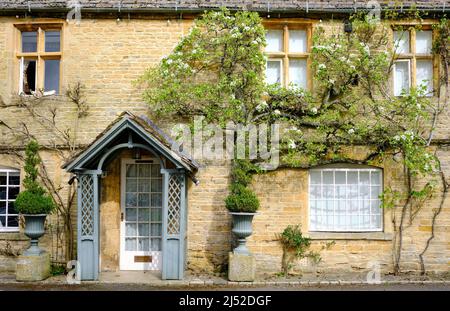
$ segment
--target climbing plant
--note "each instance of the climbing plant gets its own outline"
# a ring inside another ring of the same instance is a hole
[[[89,106],[86,101],[84,92],[85,88],[81,81],[68,86],[64,95],[56,96],[14,96],[9,103],[0,100],[0,128],[5,130],[6,138],[10,139],[0,146],[0,150],[4,153],[13,155],[21,163],[26,162],[26,156],[20,147],[23,142],[33,141],[41,146],[41,150],[50,151],[59,156],[62,161],[66,161],[76,154],[80,148],[79,133],[80,122],[89,114]],[[69,185],[64,184],[55,180],[46,160],[38,161],[33,175],[38,179],[46,193],[50,196],[55,205],[55,220],[48,224],[52,239],[52,261],[56,264],[63,264],[75,258],[75,245],[74,241],[75,231],[73,224],[73,210],[76,194],[76,182]],[[62,114],[61,101],[67,101],[73,109],[73,113],[62,120],[58,117]],[[8,113],[2,114],[3,111],[7,112],[10,108],[20,111],[22,118],[18,120],[7,119]],[[47,132],[48,137],[43,137],[39,134],[40,129],[32,125],[36,125]],[[40,157],[39,151],[35,157]],[[12,121],[16,121],[13,126]]]
[[[413,86],[401,96],[394,96],[386,77],[391,76],[396,55],[391,41],[390,22],[396,19],[414,21],[417,28],[421,26],[421,14],[415,10],[402,15],[389,11],[382,22],[366,14],[355,14],[350,17],[352,32],[343,32],[340,27],[327,27],[320,23],[314,27],[313,45],[310,56],[314,88],[306,91],[294,85],[284,88],[277,84],[267,85],[264,81],[265,57],[263,53],[265,42],[265,32],[258,14],[247,11],[232,13],[223,8],[220,12],[206,12],[195,23],[189,34],[183,37],[172,53],[161,61],[159,65],[148,70],[140,81],[146,85],[144,97],[155,113],[162,115],[189,117],[202,114],[207,122],[214,121],[224,126],[228,120],[237,123],[282,123],[284,127],[281,148],[281,166],[305,168],[321,164],[338,163],[351,163],[381,166],[387,161],[393,161],[404,167],[404,191],[387,184],[381,197],[382,207],[392,210],[392,222],[395,233],[393,244],[393,256],[394,272],[399,274],[404,230],[408,226],[407,214],[411,223],[423,205],[436,191],[439,186],[443,189],[441,208],[448,187],[435,146],[430,146],[439,115],[448,107],[448,22],[444,17],[435,28],[439,34],[433,48],[435,55],[440,58],[443,69],[433,97],[428,97],[426,85]],[[364,156],[354,156],[354,146],[366,146]],[[433,224],[441,209],[433,215]],[[425,270],[421,253],[422,269]]]

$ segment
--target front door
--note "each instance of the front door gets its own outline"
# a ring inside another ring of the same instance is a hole
[[[120,270],[161,270],[162,262],[162,254],[161,249],[162,241],[162,179],[160,163],[156,160],[123,160],[121,172],[121,222],[120,265]]]

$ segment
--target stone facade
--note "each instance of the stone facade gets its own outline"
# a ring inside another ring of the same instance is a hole
[[[157,63],[172,50],[183,34],[187,33],[192,21],[178,18],[117,19],[83,19],[80,25],[69,24],[61,20],[5,17],[0,17],[0,78],[0,118],[12,128],[17,130],[23,122],[43,145],[61,144],[54,132],[44,127],[31,116],[27,108],[14,105],[17,99],[18,63],[15,53],[19,35],[13,24],[28,22],[55,21],[63,24],[62,41],[62,95],[68,86],[80,82],[85,86],[85,99],[89,106],[88,116],[77,122],[74,105],[63,95],[40,101],[34,109],[46,116],[52,108],[57,110],[56,122],[64,129],[76,129],[77,140],[80,147],[90,143],[120,112],[128,110],[136,114],[149,114],[148,108],[141,98],[141,88],[132,82],[139,78],[146,68]],[[254,234],[249,238],[248,245],[256,259],[256,272],[272,274],[280,272],[282,252],[277,236],[289,224],[301,224],[303,231],[313,238],[313,249],[318,249],[327,242],[335,240],[335,245],[321,253],[322,261],[317,265],[307,261],[299,262],[293,271],[326,273],[331,272],[358,272],[367,270],[368,262],[378,261],[383,272],[392,272],[392,245],[393,229],[391,223],[392,211],[386,211],[384,215],[384,231],[380,233],[354,234],[317,234],[308,232],[308,171],[299,169],[281,169],[270,173],[255,176],[252,185],[261,201],[261,208],[254,220]],[[228,252],[232,249],[233,237],[230,231],[231,221],[224,203],[230,181],[230,162],[204,162],[197,175],[200,184],[196,186],[190,180],[188,186],[187,251],[187,270],[196,273],[208,273],[225,272],[228,258]],[[101,231],[100,242],[102,271],[118,270],[120,219],[119,156],[108,165],[112,173],[103,179],[101,211]],[[420,270],[418,256],[430,235],[432,214],[438,206],[440,198],[439,192],[427,202],[414,221],[406,230],[403,245],[402,270],[416,272]],[[438,273],[448,273],[450,265],[450,201],[448,198],[437,220],[435,236],[425,257],[427,271]],[[61,189],[60,193],[63,198],[67,195],[69,175],[60,169],[63,159],[54,150],[42,150],[42,156],[51,177]],[[23,148],[23,142],[15,139],[8,129],[0,126],[0,166],[21,168],[22,164],[9,153],[12,147]],[[384,184],[401,189],[403,185],[402,170],[393,163],[384,163]],[[20,233],[0,233],[0,250],[5,249],[8,242],[15,249],[20,250],[27,246],[27,239]],[[51,233],[54,226],[47,226],[48,234],[41,241],[42,246],[51,252],[62,252]],[[436,139],[449,140],[448,122],[449,113],[441,118]],[[0,270],[14,270],[14,259],[0,254]],[[450,151],[440,147],[444,168],[450,177]],[[341,23],[324,20],[322,24],[332,30],[341,27]],[[72,210],[72,222],[76,229],[76,206]],[[58,225],[57,216],[51,216],[49,224]],[[162,127],[171,127],[163,120],[157,120]]]

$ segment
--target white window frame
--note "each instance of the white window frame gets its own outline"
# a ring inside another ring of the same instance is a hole
[[[393,91],[395,92],[396,75],[396,71],[395,67],[397,62],[407,62],[408,64],[408,84],[409,90],[404,95],[400,94],[396,95],[394,92],[394,96],[399,97],[408,95],[411,89],[411,82],[412,78],[411,73],[411,60],[409,59],[398,59],[394,60],[393,81]]]
[[[20,71],[19,76],[19,90],[18,95],[26,95],[23,91],[24,73],[24,65],[25,57],[22,56],[20,59],[20,63],[19,68]],[[39,60],[35,59],[36,63],[35,80],[35,84],[37,87],[38,77],[38,61]],[[35,92],[37,91],[36,89]]]
[[[267,70],[267,66],[268,62],[279,62],[280,64],[280,83],[279,81],[280,86],[283,86],[284,82],[284,76],[283,59],[277,58],[268,58],[266,62],[266,72]],[[265,75],[265,78],[267,84],[267,75]]]
[[[9,183],[9,173],[14,173],[19,174],[19,192],[20,190],[20,170],[16,169],[10,169],[0,168],[0,172],[2,173],[6,173],[6,190],[6,195],[5,200],[0,200],[3,202],[8,202],[8,189],[10,188]],[[0,227],[0,232],[19,232],[19,226],[15,227],[2,227],[4,226]],[[4,216],[5,214],[5,218],[7,221],[8,216],[19,216],[19,214],[10,214],[8,213],[8,209],[7,207]],[[3,188],[5,185],[2,185]],[[13,186],[16,187],[16,185]]]
[[[359,172],[380,172],[380,181],[381,193],[383,190],[383,170],[378,168],[372,168],[366,167],[362,168],[344,167],[346,168],[336,167],[331,167],[329,168],[324,167],[318,168],[310,169],[308,175],[308,215],[309,231],[312,232],[383,232],[384,228],[384,211],[380,206],[380,223],[379,227],[373,228],[348,228],[342,229],[335,226],[335,215],[333,215],[333,226],[328,228],[322,229],[314,228],[312,222],[312,218],[313,212],[311,208],[311,188],[312,184],[311,179],[311,173],[315,171],[319,171],[323,175],[323,172],[330,171],[336,172],[337,171],[347,171],[358,172],[358,195],[359,193]],[[372,184],[371,177],[369,174],[369,196],[371,196],[371,186]],[[333,183],[334,193],[336,190],[335,186],[336,184],[336,178],[334,173],[334,179]],[[322,194],[324,185],[323,182],[320,185],[322,189],[321,190]],[[336,202],[335,192],[333,201]],[[337,206],[333,205],[334,212]],[[369,212],[369,218],[373,215]],[[361,209],[362,208],[358,207],[358,208],[361,213]],[[346,184],[341,185],[348,185],[346,181]],[[348,198],[344,199],[348,201]],[[358,215],[362,215],[360,212]],[[371,198],[368,200],[371,201]]]

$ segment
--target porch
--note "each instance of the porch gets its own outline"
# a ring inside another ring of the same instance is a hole
[[[77,271],[81,280],[98,280],[100,272],[117,271],[137,272],[145,275],[149,271],[155,271],[149,275],[154,278],[179,280],[183,278],[185,266],[185,249],[187,178],[195,179],[194,175],[198,168],[197,164],[187,155],[179,151],[175,142],[152,122],[145,117],[137,117],[128,112],[124,112],[84,150],[62,167],[73,174],[78,181],[77,254]]]

